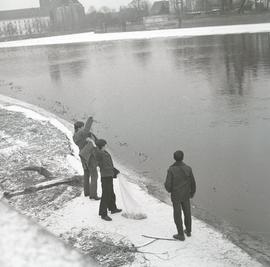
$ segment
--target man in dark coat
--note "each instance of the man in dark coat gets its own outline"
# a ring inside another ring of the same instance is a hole
[[[112,214],[115,213],[121,212],[122,210],[117,208],[116,203],[116,199],[113,186],[113,178],[117,178],[116,177],[119,172],[116,168],[114,168],[113,162],[110,154],[105,150],[105,146],[107,143],[104,139],[100,139],[96,141],[97,150],[96,153],[96,157],[98,165],[100,169],[102,188],[102,195],[99,210],[99,214],[103,220],[109,221],[113,220],[107,215],[107,210],[111,211]]]
[[[194,198],[193,197],[196,191],[196,185],[194,177],[191,168],[183,162],[184,154],[181,150],[174,152],[175,163],[169,167],[165,183],[165,187],[168,192],[171,193],[171,198],[173,205],[173,210],[174,220],[177,228],[178,234],[172,236],[176,239],[183,241],[185,240],[184,231],[189,238],[191,235],[191,217],[190,198]],[[183,229],[182,221],[181,210],[183,210],[184,216],[185,232]]]
[[[81,160],[84,172],[84,195],[89,197],[91,199],[97,200],[101,199],[97,195],[97,181],[98,177],[97,168],[97,163],[95,157],[95,147],[92,139],[95,139],[95,137],[90,131],[93,122],[93,118],[89,117],[85,125],[82,121],[77,121],[74,125],[74,131],[73,139],[75,143],[79,148],[80,152],[79,153]],[[89,184],[89,179],[91,176],[91,181]]]

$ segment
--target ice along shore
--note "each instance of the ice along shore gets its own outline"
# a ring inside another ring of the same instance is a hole
[[[96,34],[93,32],[88,32],[76,34],[72,34],[59,36],[45,37],[39,38],[5,42],[0,42],[0,48],[24,47],[27,46],[50,45],[80,43],[100,42],[109,41],[132,40],[152,39],[157,38],[186,38],[200,36],[222,35],[229,34],[233,34],[256,33],[263,32],[270,33],[270,23],[259,23],[257,24],[227,25],[223,26],[196,27],[192,28],[171,29],[161,30],[144,31],[112,33]]]

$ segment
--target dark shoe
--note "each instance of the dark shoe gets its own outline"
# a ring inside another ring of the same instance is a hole
[[[184,230],[184,234],[185,233],[187,237],[191,237],[191,232],[189,232],[186,230]]]
[[[95,197],[90,197],[90,199],[99,200],[102,198],[97,196]]]
[[[112,214],[121,212],[123,210],[121,209],[116,208],[116,209],[111,211]]]
[[[178,240],[183,241],[185,240],[185,236],[183,235],[182,235],[177,234],[173,235],[173,238]]]
[[[89,194],[85,193],[84,194],[85,197],[89,197]]]
[[[105,215],[107,216],[101,216],[102,219],[108,221],[112,221],[112,220],[109,216]]]

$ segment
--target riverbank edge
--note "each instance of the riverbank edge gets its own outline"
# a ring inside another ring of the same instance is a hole
[[[75,154],[78,153],[77,149],[73,142],[72,141],[72,135],[73,125],[70,123],[47,111],[42,108],[33,105],[4,95],[0,95],[0,105],[5,106],[15,105],[28,110],[33,111],[47,118],[53,119],[54,124],[53,125],[54,127],[60,129],[58,130],[63,131],[63,127],[59,126],[57,122],[59,122],[68,130],[63,132],[71,141],[71,149]],[[206,223],[207,220],[198,219],[196,220],[201,221],[202,224],[206,224],[207,225],[203,227],[210,227],[214,231],[223,233],[218,229],[214,229],[213,226]],[[251,251],[245,251],[245,249],[236,242],[232,242],[232,244],[234,244],[240,248],[244,253],[248,253],[251,257],[254,256],[252,253],[249,253]],[[225,236],[223,235],[223,238],[229,242],[231,242],[230,239],[226,238],[226,234]],[[255,260],[258,257],[253,257],[254,261]],[[133,174],[135,174],[134,171]]]

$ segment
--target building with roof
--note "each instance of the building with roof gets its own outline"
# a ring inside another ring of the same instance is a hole
[[[66,31],[74,31],[80,29],[83,25],[85,13],[84,8],[79,2],[78,0],[39,0],[40,6],[39,8],[28,8],[24,9],[0,11],[0,39],[14,39],[28,37],[48,35],[53,31],[57,31],[61,32]]]
[[[24,36],[41,35],[49,31],[50,23],[50,19],[49,12],[40,8],[28,8],[26,9],[10,10],[4,11],[0,11],[0,38],[7,38]]]

